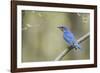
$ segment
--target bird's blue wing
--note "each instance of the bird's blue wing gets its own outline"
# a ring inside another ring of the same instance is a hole
[[[67,31],[64,31],[64,39],[68,44],[69,46],[73,45],[73,43],[74,37],[72,33]]]
[[[81,48],[77,41],[76,40],[74,36],[70,31],[64,30],[64,39],[67,43],[69,46],[73,46],[75,48],[79,48],[80,49]]]

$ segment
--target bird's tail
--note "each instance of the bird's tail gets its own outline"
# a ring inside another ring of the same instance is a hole
[[[80,45],[78,44],[76,45],[75,46],[75,50],[80,49],[81,49]]]

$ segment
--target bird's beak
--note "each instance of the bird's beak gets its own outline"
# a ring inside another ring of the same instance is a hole
[[[59,28],[62,32],[63,30],[63,28],[61,27],[56,27]]]

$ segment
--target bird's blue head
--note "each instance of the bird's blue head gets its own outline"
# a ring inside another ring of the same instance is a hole
[[[69,29],[65,26],[58,26],[58,28],[62,31],[67,30]]]

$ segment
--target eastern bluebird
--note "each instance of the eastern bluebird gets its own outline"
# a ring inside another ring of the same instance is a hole
[[[62,31],[63,31],[63,37],[66,43],[71,47],[77,49],[79,48],[80,50],[80,46],[76,40],[73,34],[67,27],[63,26],[59,26],[58,28]]]

